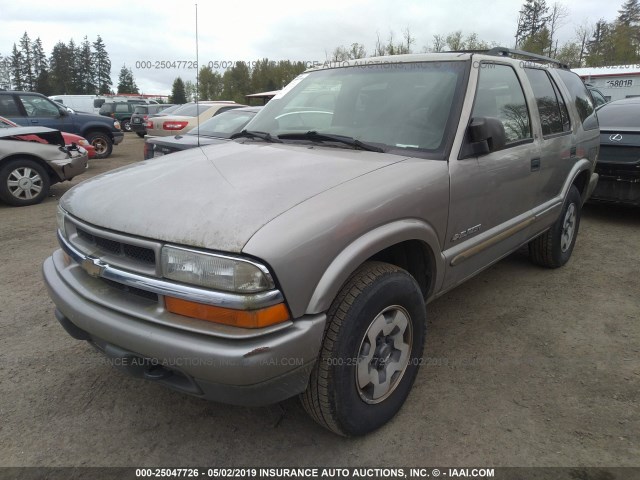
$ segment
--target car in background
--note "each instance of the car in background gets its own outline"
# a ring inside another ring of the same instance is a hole
[[[199,127],[194,128],[184,134],[171,137],[147,137],[144,146],[144,158],[148,159],[199,146],[218,144],[228,141],[233,134],[240,132],[262,107],[242,107],[223,112],[202,123]]]
[[[43,95],[34,92],[14,91],[0,91],[0,115],[22,126],[37,126],[50,128],[75,134],[85,138],[95,149],[97,158],[101,159],[110,156],[114,146],[122,142],[124,135],[120,128],[120,122],[99,115],[69,111]]]
[[[10,205],[17,206],[23,206],[32,205],[40,202],[48,195],[49,189],[52,184],[72,179],[86,170],[88,156],[87,151],[75,145],[66,146],[65,141],[60,131],[44,127],[9,127],[0,129],[0,200]],[[38,138],[43,142],[30,140],[33,136]]]
[[[188,103],[175,110],[171,115],[153,118],[148,121],[146,127],[148,135],[155,136],[175,136],[186,132],[197,126],[198,122],[203,123],[210,118],[225,111],[246,106],[232,101],[205,101],[197,103]]]
[[[95,157],[96,153],[95,149],[87,140],[80,136],[66,132],[61,132],[66,146],[72,146],[74,143],[80,146],[86,150],[88,154],[88,158],[91,159]],[[5,118],[0,116],[0,129],[7,128],[20,127],[17,124]],[[34,141],[41,143],[47,143],[46,141],[35,135],[33,135],[26,138],[27,140]]]
[[[586,84],[587,88],[591,94],[593,99],[595,103],[596,108],[608,103],[608,101],[602,92],[598,89],[591,85],[587,83]]]
[[[172,104],[150,104],[148,105],[136,105],[130,120],[130,130],[136,133],[139,137],[143,137],[147,134],[146,125],[150,116],[161,112],[169,108],[179,106]]]
[[[640,98],[628,98],[607,103],[598,109],[597,113],[600,125],[600,153],[596,167],[596,171],[599,175],[599,181],[591,197],[592,201],[633,205],[640,206]]]
[[[146,102],[142,100],[127,100],[129,101],[109,102],[103,103],[99,111],[99,115],[110,117],[120,122],[124,131],[128,132],[132,131],[130,122],[135,109],[139,105],[146,105]]]

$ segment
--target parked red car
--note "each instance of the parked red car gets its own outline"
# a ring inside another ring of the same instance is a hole
[[[61,132],[64,139],[66,145],[69,145],[73,143],[80,146],[86,150],[90,159],[96,157],[96,151],[94,147],[84,138],[78,135],[70,133],[65,132]],[[0,116],[0,128],[13,127],[18,127],[20,126],[11,121],[5,118]],[[27,137],[34,137],[32,138],[27,138],[27,140],[34,141],[41,143],[47,143],[35,135],[24,136]]]

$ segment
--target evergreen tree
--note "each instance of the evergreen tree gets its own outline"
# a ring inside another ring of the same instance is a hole
[[[74,93],[72,74],[70,66],[73,61],[69,47],[64,43],[59,41],[53,48],[49,61],[50,69],[49,82],[54,94],[70,94]]]
[[[222,88],[222,77],[218,72],[214,72],[209,66],[202,66],[199,73],[199,83],[198,87],[200,100],[218,100],[221,98]]]
[[[44,70],[48,70],[48,62],[43,48],[41,39],[38,37],[32,44],[31,48],[33,57],[33,72],[36,79],[39,77]]]
[[[0,53],[0,88],[9,89],[11,88],[10,59],[4,56]]]
[[[14,43],[10,62],[11,82],[13,90],[24,90],[23,69],[22,67],[23,63],[23,57],[21,52],[17,48],[16,44]]]
[[[622,7],[618,12],[617,20],[620,24],[628,26],[637,26],[640,22],[640,5],[638,0],[627,0]]]
[[[96,87],[99,94],[106,94],[110,92],[112,87],[111,72],[111,62],[104,43],[100,36],[98,35],[96,40],[93,44],[93,62],[94,76],[93,83]]]
[[[549,9],[545,0],[525,0],[519,14],[515,39],[517,47],[524,48],[525,44],[528,40],[530,45],[536,46],[541,44],[545,38],[549,41],[550,34],[548,29],[546,33],[541,31],[546,28],[549,18],[548,13]],[[543,45],[546,49],[547,44]],[[542,53],[543,51],[533,53]]]
[[[73,39],[70,40],[67,46],[68,52],[68,67],[71,81],[70,88],[71,89],[70,94],[82,94],[83,90],[83,83],[80,71],[81,66],[80,63],[80,54],[79,49]]]
[[[173,82],[171,98],[171,102],[175,104],[182,104],[187,102],[185,87],[184,81],[179,76]]]
[[[78,61],[78,82],[82,94],[96,94],[97,90],[95,82],[96,75],[94,71],[93,59],[93,55],[91,51],[91,45],[85,35],[83,42],[78,49],[77,59]]]
[[[118,87],[117,94],[139,94],[139,91],[134,79],[133,75],[132,70],[123,65],[120,71]]]
[[[27,91],[34,91],[36,77],[34,73],[34,58],[33,58],[31,41],[26,31],[20,41],[20,51],[22,55],[21,77],[23,82],[23,89]]]

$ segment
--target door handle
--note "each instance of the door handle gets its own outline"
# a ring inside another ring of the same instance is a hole
[[[532,172],[541,170],[540,169],[540,158],[535,158],[531,159],[531,170]]]
[[[40,122],[39,121],[34,119],[32,119],[31,122],[32,123],[36,124]]]

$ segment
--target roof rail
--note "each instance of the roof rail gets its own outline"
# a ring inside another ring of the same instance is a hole
[[[560,68],[569,69],[568,65],[563,63],[558,60],[546,56],[535,54],[520,50],[503,47],[494,47],[487,51],[486,54],[490,55],[508,57],[515,55],[528,59],[536,61],[550,63],[556,65]]]

